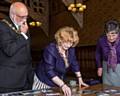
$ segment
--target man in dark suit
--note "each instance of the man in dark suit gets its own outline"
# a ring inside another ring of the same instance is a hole
[[[31,89],[32,85],[33,72],[32,67],[30,49],[30,37],[29,37],[27,21],[28,11],[26,7],[23,3],[19,2],[15,2],[10,6],[9,17],[10,18],[6,18],[0,21],[0,93],[11,92],[16,91],[27,90]]]

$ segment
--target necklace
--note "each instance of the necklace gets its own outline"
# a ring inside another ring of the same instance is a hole
[[[6,23],[11,29],[12,27],[12,31],[13,29],[16,33],[20,34],[20,31],[15,29],[14,25],[13,27],[12,25],[13,24],[11,24],[5,19],[3,19],[2,22]]]
[[[59,45],[57,48],[60,55],[63,59],[65,64],[65,67],[68,68],[69,67],[68,58],[68,50],[65,51],[64,49],[63,51]]]

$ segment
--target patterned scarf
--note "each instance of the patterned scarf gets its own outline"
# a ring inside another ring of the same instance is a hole
[[[114,42],[113,46],[112,43],[108,42],[108,44],[110,48],[110,53],[108,55],[107,68],[107,70],[108,72],[111,67],[113,71],[114,72],[117,65],[117,59],[116,46],[117,46],[119,42],[119,38]]]

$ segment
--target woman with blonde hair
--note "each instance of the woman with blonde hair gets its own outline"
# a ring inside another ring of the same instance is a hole
[[[47,88],[56,87],[56,86],[61,88],[65,96],[71,96],[71,90],[69,86],[65,84],[64,80],[64,76],[66,72],[67,70],[68,72],[68,68],[71,68],[74,73],[75,73],[77,78],[78,78],[79,85],[81,88],[81,84],[82,85],[87,87],[88,85],[83,82],[79,68],[79,65],[76,59],[75,50],[74,46],[75,47],[78,44],[79,40],[78,34],[76,30],[75,30],[71,27],[62,27],[64,28],[60,28],[55,34],[55,38],[56,42],[50,43],[45,49],[43,54],[43,58],[39,64],[38,65],[36,69],[36,74],[34,80],[35,81],[33,85],[33,89],[38,89]]]

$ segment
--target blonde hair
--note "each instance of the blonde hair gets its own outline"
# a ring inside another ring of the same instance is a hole
[[[78,33],[74,28],[66,26],[67,27],[60,28],[55,34],[55,39],[58,45],[59,45],[64,42],[69,41],[73,43],[72,47],[75,47],[79,42],[79,38]]]

